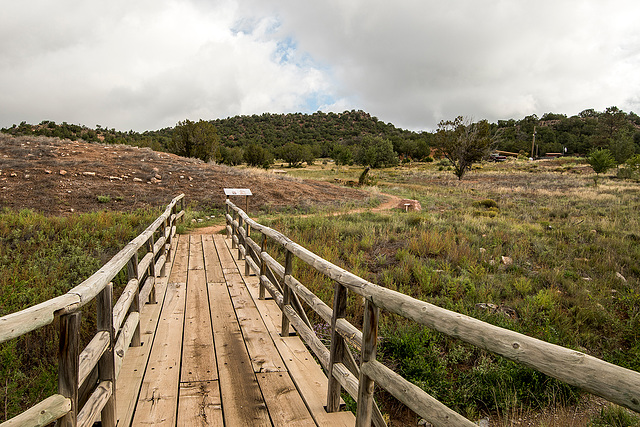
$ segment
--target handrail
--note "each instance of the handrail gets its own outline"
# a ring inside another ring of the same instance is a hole
[[[483,349],[505,357],[569,384],[576,386],[636,412],[640,412],[640,373],[564,347],[552,344],[448,310],[372,283],[327,261],[278,232],[253,220],[241,209],[227,199],[226,204],[227,235],[245,256],[254,260],[247,265],[260,277],[261,296],[264,288],[270,292],[283,312],[295,327],[304,326],[299,322],[300,310],[284,302],[281,295],[289,292],[300,297],[310,308],[331,325],[332,340],[331,345],[332,360],[325,367],[328,372],[330,389],[334,381],[341,381],[335,370],[351,351],[342,343],[346,340],[362,351],[359,373],[359,391],[354,400],[362,400],[370,409],[358,408],[357,425],[367,425],[371,417],[371,401],[367,394],[372,393],[374,381],[434,425],[474,425],[398,375],[389,370],[375,360],[376,339],[371,340],[371,336],[377,337],[377,315],[370,314],[379,309],[383,309]],[[334,296],[334,308],[344,304],[347,295],[339,296],[341,287],[364,297],[366,302],[364,332],[360,331],[318,298],[279,265],[277,269],[280,277],[284,276],[282,293],[275,293],[277,287],[264,272],[266,266],[275,264],[274,259],[263,249],[256,251],[259,246],[249,235],[249,228],[276,242],[289,253],[336,282],[336,292]],[[299,332],[325,366],[327,354],[322,350],[316,351],[318,344],[312,330],[305,329]],[[376,320],[368,323],[368,317]]]
[[[46,425],[57,420],[57,425],[64,426],[91,425],[100,415],[103,426],[116,427],[115,406],[116,381],[129,345],[140,346],[140,301],[155,302],[155,280],[158,274],[162,274],[171,248],[171,241],[176,231],[175,222],[184,216],[184,193],[173,199],[158,218],[95,273],[65,294],[12,314],[0,317],[0,343],[18,337],[52,323],[56,318],[60,319],[60,347],[58,374],[58,394],[49,397],[13,418],[2,423],[0,427],[19,425]],[[81,308],[95,298],[97,305],[97,332],[83,351],[79,349],[79,333]],[[113,305],[113,288],[112,281],[126,267],[129,281],[119,300]],[[78,408],[79,390],[85,390],[86,402],[82,408]],[[138,263],[138,251],[145,246],[147,251],[143,256],[142,261]],[[176,210],[180,202],[180,212]]]

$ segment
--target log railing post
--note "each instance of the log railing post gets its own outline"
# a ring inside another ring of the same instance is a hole
[[[232,241],[232,249],[236,249],[236,239],[233,238],[235,237],[239,239],[237,229],[235,224],[235,220],[236,214],[238,217],[238,224],[240,220],[240,218],[236,211],[234,209],[232,212],[232,221],[231,225],[232,229],[232,237],[231,235]]]
[[[229,214],[229,206],[228,201],[229,203],[229,198],[227,195],[225,203],[225,218],[229,218],[227,217]],[[229,229],[230,228],[226,228],[226,238],[228,239],[231,237]],[[229,225],[231,228],[232,226],[233,225],[228,223],[228,219],[226,219],[227,225]]]
[[[281,287],[283,291],[283,300],[282,319],[282,323],[281,336],[285,337],[289,336],[289,330],[290,322],[285,312],[284,307],[290,305],[291,297],[291,291],[290,287],[286,284],[287,280],[287,276],[290,276],[292,271],[293,255],[291,251],[287,250],[285,260],[285,269],[284,276],[281,283]]]
[[[71,411],[58,420],[58,426],[65,427],[75,427],[77,423],[78,405],[79,356],[80,351],[79,346],[81,311],[77,311],[60,316],[59,355],[58,382],[58,393],[71,400]]]
[[[342,387],[333,374],[333,367],[335,363],[342,363],[345,350],[345,342],[341,335],[337,332],[336,327],[337,320],[345,317],[346,313],[347,299],[347,288],[336,282],[334,293],[333,312],[331,323],[330,359],[327,373],[328,379],[327,408],[327,412],[334,412],[339,411],[341,390]]]
[[[127,272],[128,280],[134,279],[138,280],[138,255],[136,251],[129,261],[127,265]],[[140,290],[142,283],[139,283],[134,298],[128,312],[136,311],[139,312],[140,310],[140,300],[139,296]],[[137,347],[141,345],[140,329],[140,325],[138,324],[134,332],[131,342],[131,346]]]
[[[259,299],[264,301],[265,297],[265,287],[262,281],[262,277],[266,275],[266,263],[262,256],[262,253],[265,252],[266,248],[267,237],[264,233],[261,248],[261,252],[260,256],[261,262],[260,268],[259,287]]]
[[[249,258],[251,258],[250,253],[252,249],[248,243],[250,230],[250,226],[248,222],[245,222],[245,228],[246,232],[244,241],[245,255],[245,276],[249,276],[250,275],[250,271]]]
[[[237,229],[238,247],[238,254],[237,259],[240,260],[242,259],[242,256],[241,247],[245,247],[245,243],[243,239],[240,231],[243,227],[243,220],[242,216],[238,215],[238,225]]]
[[[377,339],[379,308],[371,301],[368,298],[365,303],[365,307],[363,325],[363,341],[361,357],[361,366],[366,363],[376,359]],[[370,427],[372,418],[372,411],[374,403],[374,381],[360,370],[357,411],[356,416],[356,427]]]
[[[155,280],[158,276],[156,271],[155,264],[156,260],[154,255],[152,261],[149,265],[148,270],[148,275],[153,276],[153,283],[148,299],[150,300],[145,303],[153,304],[157,304],[156,297],[156,287]],[[153,254],[155,244],[155,240],[153,234],[152,234],[147,242],[147,250]],[[167,253],[165,262],[161,268],[160,276],[165,276],[165,266],[169,257],[169,253]],[[167,245],[162,245],[165,247]]]
[[[111,396],[101,411],[101,425],[105,427],[115,427],[117,423],[116,408],[116,382],[114,353],[115,333],[113,326],[113,307],[112,303],[113,295],[113,284],[109,283],[97,297],[97,327],[98,331],[108,331],[110,337],[109,346],[98,362],[98,373],[100,381],[110,381],[112,385],[112,392]]]

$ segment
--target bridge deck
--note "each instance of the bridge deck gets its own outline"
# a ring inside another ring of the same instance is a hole
[[[167,265],[166,275],[158,280],[157,304],[144,306],[141,317],[142,346],[130,348],[118,379],[117,402],[119,426],[140,425],[193,426],[291,426],[353,426],[356,418],[349,412],[327,414],[324,409],[328,379],[297,336],[281,337],[279,333],[281,314],[274,300],[258,300],[258,280],[256,276],[243,277],[244,261],[236,261],[222,235],[185,235],[176,236],[172,262]]]

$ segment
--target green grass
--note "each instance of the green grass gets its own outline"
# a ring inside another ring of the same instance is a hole
[[[15,312],[65,293],[95,272],[107,261],[150,224],[161,212],[157,210],[141,210],[131,213],[101,212],[63,217],[48,217],[26,210],[17,212],[6,210],[0,212],[0,316]],[[57,331],[54,325],[49,325],[16,339],[0,344],[0,421],[12,417],[41,400],[55,393],[57,381]],[[83,309],[82,332],[81,340],[85,345],[95,328],[95,306],[90,304]],[[116,298],[121,292],[126,275],[122,272],[114,279]]]
[[[511,162],[507,164],[484,165],[459,182],[450,172],[438,171],[437,163],[377,171],[380,191],[419,200],[424,210],[419,213],[396,212],[347,214],[335,217],[320,215],[304,217],[285,216],[264,220],[271,226],[326,259],[373,282],[454,311],[550,342],[581,351],[628,368],[640,371],[640,265],[640,200],[638,183],[604,178],[595,189],[590,175],[548,163]],[[506,413],[513,408],[541,408],[560,403],[574,403],[579,397],[578,391],[532,370],[388,315],[382,316],[380,359],[451,407],[472,417],[480,413]],[[293,274],[328,304],[332,303],[333,285],[326,278],[297,262]],[[358,326],[362,319],[362,299],[349,297],[348,318]],[[481,303],[498,305],[499,310],[483,309]],[[503,257],[509,257],[513,263],[504,263]]]

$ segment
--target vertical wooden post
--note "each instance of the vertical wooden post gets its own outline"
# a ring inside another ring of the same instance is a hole
[[[267,236],[263,233],[263,240],[262,240],[260,257],[261,263],[260,267],[259,288],[259,299],[264,301],[265,297],[265,287],[262,281],[262,276],[266,276],[266,263],[262,257],[262,253],[265,252],[266,248]]]
[[[228,204],[229,200],[229,196],[226,197],[225,206],[225,218],[227,218],[227,215],[229,215],[229,206]],[[229,228],[226,228],[226,237],[228,240],[231,236],[230,233]],[[232,227],[232,226],[233,225],[228,223],[228,219],[226,219],[227,224],[228,225]]]
[[[238,241],[238,254],[237,259],[240,260],[242,259],[242,253],[240,249],[244,245],[244,241],[241,241],[242,237],[242,236],[239,230],[243,228],[243,220],[242,216],[238,215],[238,229],[236,235],[237,233]]]
[[[361,366],[370,361],[375,360],[377,347],[377,336],[379,312],[379,308],[368,299],[366,299],[363,325],[363,341],[361,357]],[[374,381],[363,373],[360,368],[357,411],[356,416],[356,427],[369,427],[371,424],[374,401],[373,392],[374,394]]]
[[[156,302],[156,277],[158,277],[155,267],[155,253],[152,260],[152,261],[149,265],[148,271],[148,275],[153,276],[154,282],[152,288],[149,294],[149,301],[144,303],[155,304]],[[147,248],[149,252],[153,254],[155,244],[155,240],[153,234],[152,234],[147,242]],[[167,253],[167,257],[164,264],[161,269],[160,275],[164,277],[165,269],[165,265],[167,264],[169,253]]]
[[[232,227],[232,249],[236,248],[236,243],[235,239],[233,239],[234,236],[237,236],[237,230],[235,225],[234,222],[236,214],[237,214],[235,210],[233,210],[232,221],[231,227]],[[238,214],[238,222],[240,222],[240,218]]]
[[[60,316],[59,353],[58,382],[58,393],[71,400],[71,411],[58,420],[58,426],[65,427],[75,427],[77,423],[78,403],[79,357],[79,341],[81,313],[78,311]]]
[[[248,243],[250,228],[249,222],[245,222],[245,224],[246,236],[244,240],[245,256],[245,276],[249,276],[250,274],[250,267],[248,261],[251,258],[250,253],[252,253],[252,249]]]
[[[138,255],[136,251],[129,261],[127,265],[127,270],[128,280],[134,279],[138,280]],[[140,302],[139,297],[140,287],[144,284],[139,282],[134,299],[129,309],[129,312],[134,311],[140,311]],[[131,346],[140,346],[141,342],[140,333],[140,325],[138,324],[134,332],[131,342]]]
[[[115,332],[113,326],[113,307],[112,303],[113,295],[113,284],[109,283],[96,299],[97,301],[97,331],[108,331],[110,336],[109,346],[98,362],[99,379],[102,381],[110,381],[112,385],[112,392],[111,396],[103,408],[101,414],[101,425],[105,427],[115,427],[117,423],[116,408],[116,381],[114,352]]]
[[[291,291],[290,287],[286,283],[287,277],[291,275],[292,269],[293,259],[293,255],[291,251],[287,250],[285,260],[285,270],[281,285],[283,292],[283,304],[281,336],[285,337],[289,336],[289,330],[290,322],[284,311],[284,306],[290,305],[291,295]]]
[[[341,385],[335,378],[333,374],[333,365],[336,363],[342,363],[345,350],[345,342],[341,335],[337,332],[336,327],[337,320],[345,317],[346,313],[347,299],[347,288],[336,282],[334,293],[333,312],[331,323],[331,327],[330,360],[327,374],[328,378],[327,412],[335,412],[339,410],[341,390]]]

